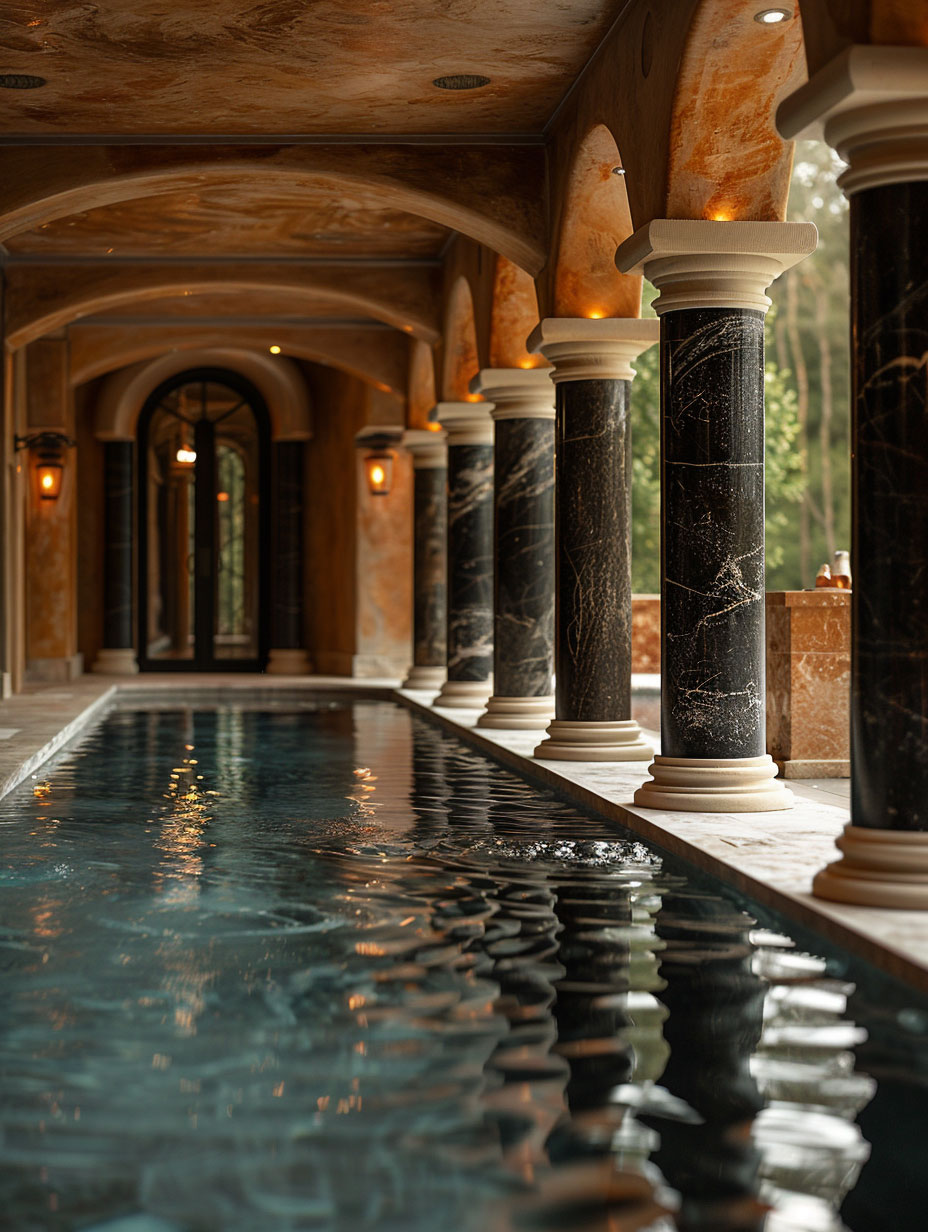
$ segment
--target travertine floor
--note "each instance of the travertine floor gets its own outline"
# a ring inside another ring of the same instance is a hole
[[[790,782],[797,806],[788,812],[755,815],[674,813],[636,808],[631,802],[634,790],[647,775],[646,763],[595,764],[540,761],[531,757],[539,733],[474,730],[479,711],[439,710],[430,706],[434,694],[400,690],[397,695],[415,708],[428,711],[452,729],[530,777],[541,780],[585,805],[612,817],[649,840],[730,883],[904,979],[928,989],[928,913],[847,907],[814,899],[810,892],[812,875],[835,856],[834,840],[847,820],[848,780]],[[359,689],[366,692],[391,690],[395,680],[354,681],[341,678],[158,673],[120,678],[89,675],[69,684],[32,690],[0,703],[0,795],[7,794],[98,715],[119,691],[143,698],[171,690],[221,692],[236,689]]]

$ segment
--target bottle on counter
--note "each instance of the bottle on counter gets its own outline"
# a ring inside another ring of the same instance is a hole
[[[834,554],[831,570],[831,585],[838,588],[851,589],[851,572],[849,552],[845,550],[837,550]]]
[[[830,566],[825,562],[818,571],[815,580],[815,588],[832,587],[832,579]]]

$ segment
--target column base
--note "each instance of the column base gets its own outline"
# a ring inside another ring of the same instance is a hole
[[[487,703],[485,713],[478,718],[477,726],[482,728],[522,730],[544,730],[552,720],[555,707],[555,699],[552,695],[536,697],[510,697],[492,696]]]
[[[733,813],[779,811],[793,807],[793,795],[779,782],[775,781],[777,767],[769,755],[765,754],[757,757],[725,759],[676,758],[657,756],[649,769],[653,777],[635,792],[634,805],[679,812],[708,812]]]
[[[643,738],[639,725],[635,720],[591,722],[555,719],[547,727],[547,738],[534,751],[534,757],[541,759],[576,761],[648,761],[654,756],[654,750]]]
[[[309,673],[310,667],[308,655],[305,649],[288,649],[270,649],[269,654],[269,659],[265,670],[267,674],[294,675],[305,675]]]
[[[818,873],[813,882],[813,895],[832,901],[865,906],[923,910],[928,909],[928,832],[871,829],[848,824],[836,843],[843,857]]]
[[[482,681],[462,681],[446,680],[432,704],[437,707],[483,710],[492,691],[492,678]]]
[[[136,657],[136,651],[132,648],[106,648],[99,651],[93,665],[92,671],[96,673],[125,675],[138,673],[139,669]]]
[[[445,666],[425,666],[413,665],[409,670],[407,675],[402,684],[401,688],[432,691],[439,690],[445,682],[447,677],[447,672]]]

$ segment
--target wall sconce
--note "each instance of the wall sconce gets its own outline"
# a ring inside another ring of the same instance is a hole
[[[373,496],[390,494],[393,482],[395,455],[390,447],[398,443],[402,437],[402,429],[392,430],[379,430],[373,429],[358,434],[355,439],[358,447],[367,450],[363,459],[364,469],[369,493]]]
[[[16,452],[26,449],[36,452],[36,472],[39,491],[41,500],[57,500],[61,493],[64,465],[64,450],[76,446],[76,441],[62,433],[51,431],[46,431],[25,436],[15,435],[14,440],[14,448]]]

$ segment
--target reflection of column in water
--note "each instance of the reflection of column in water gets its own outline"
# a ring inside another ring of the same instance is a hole
[[[928,1173],[925,1168],[925,1109],[928,1102],[925,1039],[928,1034],[928,1018],[924,998],[899,986],[881,987],[875,982],[862,992],[860,1016],[866,1019],[869,1038],[856,1049],[857,1061],[876,1082],[875,1094],[857,1118],[864,1139],[872,1144],[872,1152],[856,1184],[847,1195],[840,1212],[850,1227],[875,1232],[924,1232],[928,1218]],[[856,998],[850,997],[849,1009],[854,1012]]]
[[[868,1075],[855,1072],[852,1048],[866,1038],[866,1033],[846,1018],[847,999],[854,986],[825,977],[825,961],[807,954],[791,952],[789,939],[758,931],[750,937],[757,947],[752,966],[770,984],[765,996],[763,1033],[751,1063],[751,1071],[768,1103],[756,1119],[752,1136],[761,1151],[761,1194],[777,1212],[786,1227],[832,1228],[841,1199],[854,1184],[870,1150],[853,1119],[872,1097],[876,1085]]]
[[[647,1161],[655,1142],[654,1135],[633,1115],[646,1087],[660,1077],[668,1056],[661,1029],[666,1013],[653,994],[662,987],[656,954],[660,947],[651,920],[659,905],[649,866],[611,870],[579,865],[568,874],[558,876],[556,913],[562,927],[558,954],[566,973],[556,984],[554,1012],[557,1034],[555,1053],[568,1061],[570,1069],[566,1090],[568,1114],[553,1130],[546,1146],[555,1171],[542,1197],[572,1211],[574,1219],[619,1228],[646,1227],[668,1211],[661,1173]]]
[[[764,983],[752,972],[749,933],[753,920],[723,900],[704,892],[682,891],[665,894],[655,927],[665,946],[659,970],[667,985],[660,997],[669,1012],[663,1032],[671,1053],[664,1074],[664,1085],[700,1117],[702,1123],[661,1117],[653,1122],[660,1135],[660,1149],[654,1158],[668,1180],[683,1196],[677,1224],[681,1232],[761,1232],[767,1210],[757,1197],[759,1154],[751,1139],[751,1126],[764,1103],[750,1072],[750,1059],[760,1037],[763,1023]]]

